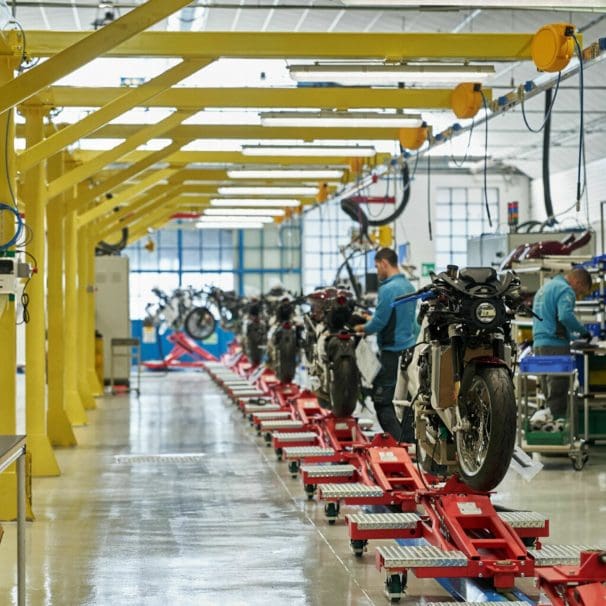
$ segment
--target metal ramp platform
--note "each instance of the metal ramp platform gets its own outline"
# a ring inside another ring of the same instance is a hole
[[[377,554],[381,559],[383,567],[388,570],[395,569],[424,568],[431,568],[435,567],[446,568],[451,568],[466,567],[468,563],[468,559],[463,552],[456,550],[446,551],[434,546],[415,546],[407,547],[397,545],[393,546],[383,546],[377,547]]]
[[[283,450],[284,457],[287,459],[307,459],[333,457],[335,454],[335,449],[318,446],[301,446],[299,447],[285,447]]]
[[[292,415],[289,411],[284,411],[277,407],[277,410],[269,411],[262,408],[261,411],[256,412],[252,413],[253,419],[257,422],[276,420],[283,420],[292,419]]]
[[[482,602],[455,602],[462,606],[468,605],[466,606],[529,606],[529,603],[520,601],[512,602],[509,601],[505,602],[501,601],[497,602],[491,601],[486,601]],[[427,603],[426,606],[453,606],[454,602],[433,602],[431,603]]]
[[[246,414],[252,414],[264,412],[276,412],[281,410],[281,407],[275,404],[257,404],[247,403],[243,405],[243,412]]]
[[[602,551],[601,547],[582,545],[563,545],[543,544],[542,549],[529,549],[528,552],[534,559],[535,563],[535,567],[559,566],[563,565],[576,566],[580,564],[580,551]]]
[[[528,511],[519,511],[507,512],[500,511],[498,515],[500,519],[508,524],[515,529],[543,529],[547,527],[548,521],[544,515],[536,512]]]
[[[303,480],[316,480],[324,478],[351,478],[357,471],[356,467],[350,464],[332,465],[305,465],[301,466],[300,470],[303,475]]]
[[[384,496],[383,490],[377,486],[371,486],[360,483],[337,483],[333,484],[326,484],[318,488],[322,499],[353,499],[380,498]]]
[[[293,442],[311,442],[317,440],[318,436],[315,432],[281,432],[277,431],[272,434],[272,439],[276,442],[284,443]]]
[[[417,528],[421,520],[420,516],[415,513],[363,513],[361,514],[347,514],[346,519],[350,524],[355,524],[358,530],[387,530],[392,529],[397,530],[404,529],[408,530]]]
[[[285,420],[265,421],[261,423],[261,427],[262,431],[286,430],[303,429],[303,422],[299,420],[291,420]],[[318,435],[314,433],[314,437]]]

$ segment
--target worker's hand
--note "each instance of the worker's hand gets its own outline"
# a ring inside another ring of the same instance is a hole
[[[364,334],[364,324],[358,324],[353,327],[354,332],[360,334]]]

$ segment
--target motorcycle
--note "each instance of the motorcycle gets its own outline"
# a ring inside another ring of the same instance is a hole
[[[360,390],[360,374],[356,364],[355,353],[358,337],[348,328],[364,320],[354,316],[354,299],[351,292],[330,287],[315,292],[308,296],[311,307],[310,313],[305,316],[306,335],[305,354],[312,388],[321,403],[330,407],[336,417],[350,416],[356,408]]]
[[[268,366],[274,370],[281,382],[288,383],[292,381],[296,371],[302,327],[294,319],[297,302],[286,291],[270,292],[266,298],[270,308],[271,317],[268,338]]]
[[[411,402],[419,457],[428,471],[435,470],[435,465],[445,466],[448,472],[456,472],[472,488],[479,491],[491,491],[501,482],[510,464],[514,448],[517,411],[513,384],[511,323],[516,311],[526,307],[521,303],[519,278],[510,270],[499,278],[493,268],[468,268],[459,270],[457,266],[448,266],[447,271],[432,276],[432,283],[415,293],[398,298],[391,305],[395,306],[421,299],[420,316],[421,332],[413,354],[403,356],[395,397],[396,401],[405,398],[407,392],[414,395]]]
[[[266,348],[267,338],[267,325],[264,316],[264,304],[262,300],[254,297],[243,306],[246,315],[243,328],[244,338],[244,350],[249,360],[254,366],[259,366]]]

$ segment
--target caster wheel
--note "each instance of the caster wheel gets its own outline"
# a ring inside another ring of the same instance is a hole
[[[406,573],[401,574],[392,574],[388,576],[385,582],[385,591],[387,596],[391,603],[399,603],[406,587],[407,577]]]
[[[534,548],[537,539],[534,537],[524,537],[523,536],[522,541],[524,545],[525,546],[529,548]]]
[[[586,455],[578,455],[572,460],[572,464],[575,471],[582,471],[586,464],[588,460],[589,456],[585,454]]]
[[[304,487],[307,497],[308,500],[312,500],[316,491],[317,487],[315,484],[305,484]]]
[[[271,433],[267,433],[264,435],[264,439],[266,443],[266,446],[269,447],[271,446]]]
[[[329,525],[334,525],[338,516],[340,508],[338,503],[330,502],[326,504],[324,509],[326,517],[328,518]]]
[[[275,451],[276,457],[278,461],[282,461],[282,459],[283,453],[282,448],[276,448]]]
[[[288,465],[289,472],[290,472],[293,479],[296,479],[298,474],[299,469],[299,465],[298,461],[290,461]]]
[[[358,558],[362,557],[366,549],[367,540],[356,540],[352,539],[350,543],[351,543],[351,547],[354,554]]]

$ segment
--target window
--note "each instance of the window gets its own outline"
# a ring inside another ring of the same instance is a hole
[[[453,264],[463,267],[467,264],[467,242],[470,237],[478,236],[489,229],[488,218],[486,214],[483,188],[438,188],[436,199],[435,240],[436,254],[436,265],[438,269],[443,269],[449,264]],[[499,213],[499,188],[487,188],[487,197],[493,224],[498,223]]]

